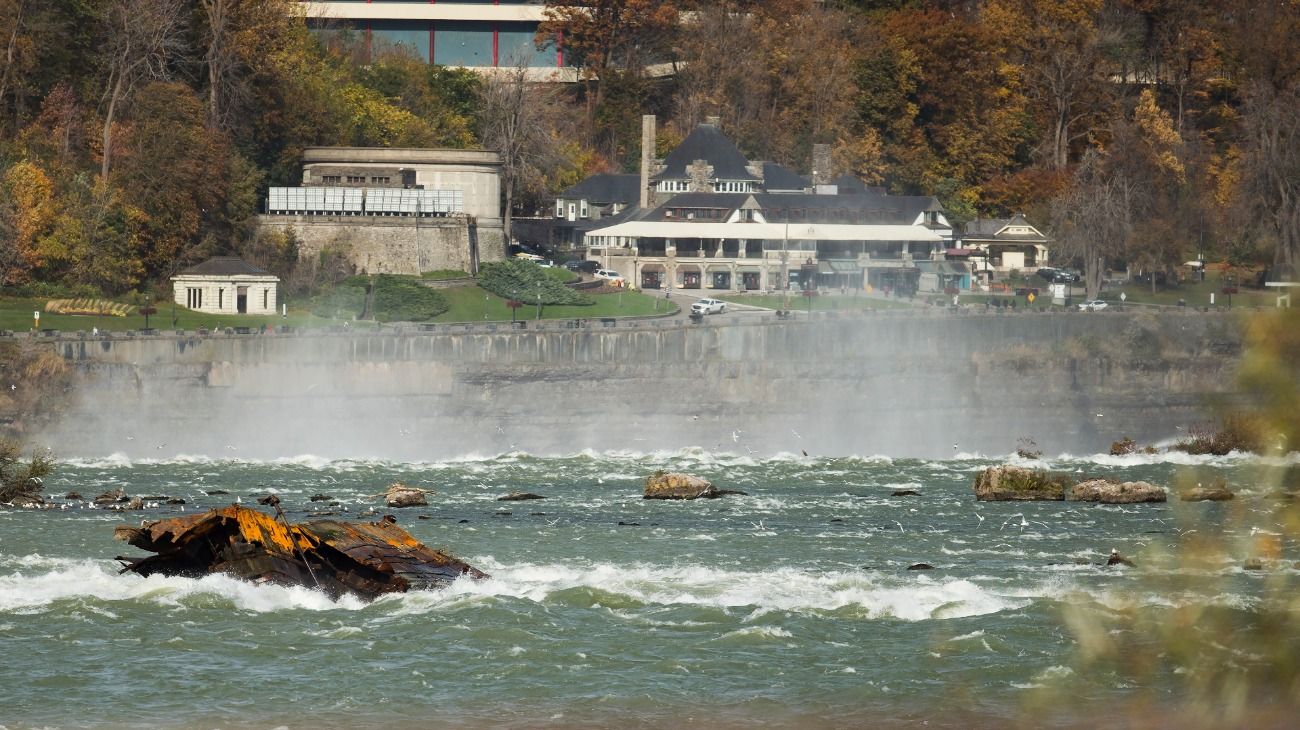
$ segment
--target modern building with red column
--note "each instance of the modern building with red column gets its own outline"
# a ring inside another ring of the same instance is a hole
[[[544,16],[544,4],[538,0],[313,0],[302,3],[309,23],[322,34],[349,34],[368,56],[390,49],[401,49],[432,64],[483,70],[515,66],[522,60],[538,80],[573,81],[576,77],[575,70],[564,66],[563,50],[552,44],[540,49],[535,46],[535,33]]]

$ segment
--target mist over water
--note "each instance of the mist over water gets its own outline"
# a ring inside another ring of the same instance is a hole
[[[1172,486],[1184,470],[1233,483],[1241,499],[1235,505],[1196,505],[1197,515],[1244,545],[1257,536],[1226,520],[1237,509],[1279,534],[1267,501],[1267,473],[1299,462],[1164,453],[1106,457],[1107,444],[1125,435],[1147,443],[1178,438],[1178,424],[1202,417],[1200,394],[1221,386],[1220,371],[1135,372],[1051,354],[1063,338],[1106,331],[1101,317],[972,321],[883,318],[792,327],[705,327],[605,333],[277,338],[115,342],[79,363],[91,380],[61,417],[38,436],[65,462],[45,491],[183,497],[181,507],[152,500],[146,513],[114,513],[75,506],[48,512],[0,511],[0,657],[24,656],[22,667],[0,666],[2,727],[628,727],[999,727],[1034,716],[1070,726],[1125,726],[1135,679],[1082,660],[1069,612],[1106,617],[1139,610],[1171,613],[1188,602],[1253,617],[1265,599],[1264,584],[1235,554],[1193,569],[1172,558],[1189,512],[1178,504],[1107,506],[1068,503],[976,504],[970,486],[977,471],[1002,462]],[[256,585],[231,579],[120,575],[113,556],[137,552],[112,540],[112,527],[280,495],[289,518],[376,519],[387,512],[375,495],[399,480],[432,492],[428,508],[391,511],[417,539],[460,556],[493,577],[365,602],[294,587]],[[642,480],[657,469],[687,471],[747,495],[692,503],[643,500]],[[1158,697],[1174,696],[1188,668],[1170,660],[1142,681]],[[1141,569],[1103,567],[1112,548],[1138,558]],[[1011,365],[981,355],[1034,342]],[[496,498],[514,490],[543,494],[544,500],[509,504]],[[1045,456],[1029,460],[1013,454],[1022,436]]]
[[[306,336],[105,342],[106,348],[70,349],[89,378],[66,411],[36,438],[61,455],[78,456],[175,457],[185,453],[269,460],[295,454],[358,459],[430,460],[521,451],[539,455],[691,448],[735,452],[762,458],[784,453],[820,455],[885,454],[897,457],[948,458],[958,453],[1007,453],[1024,437],[1047,453],[1096,453],[1124,435],[1146,443],[1168,439],[1206,419],[1205,396],[1227,388],[1230,364],[1205,349],[1213,322],[1174,316],[1152,320],[1139,335],[1173,337],[1193,354],[1159,366],[1068,354],[1067,344],[1129,338],[1127,319],[1061,316],[957,317],[913,315],[847,317],[796,325],[676,326],[485,334]]]

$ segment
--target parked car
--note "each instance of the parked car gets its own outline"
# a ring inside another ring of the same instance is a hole
[[[1053,281],[1057,273],[1056,269],[1049,267],[1042,267],[1037,270],[1037,275],[1041,278],[1049,282]]]
[[[597,269],[593,274],[595,278],[606,280],[617,286],[622,286],[625,280],[623,276],[617,272],[611,270]]]
[[[1059,269],[1055,273],[1052,279],[1053,283],[1073,283],[1081,281],[1081,277],[1078,273],[1069,270]]]
[[[600,268],[597,261],[586,260],[572,260],[564,262],[564,267],[570,271],[577,272],[593,273]]]
[[[726,311],[726,303],[715,299],[705,298],[697,301],[691,305],[691,314],[719,314]]]
[[[544,259],[536,262],[539,266],[545,268],[553,268],[555,265],[553,261]]]
[[[1079,304],[1078,306],[1081,311],[1099,311],[1107,308],[1108,304],[1105,300],[1093,300]]]
[[[545,260],[543,257],[535,254],[524,252],[519,252],[514,254],[514,257],[523,260],[531,261],[537,263]]]

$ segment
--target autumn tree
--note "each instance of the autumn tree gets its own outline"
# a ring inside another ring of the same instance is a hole
[[[123,106],[128,103],[140,85],[149,80],[162,80],[171,76],[174,64],[185,49],[185,9],[181,0],[111,0],[106,17],[107,32],[103,52],[106,75],[104,83],[104,102],[106,106],[103,120],[101,177],[108,178],[113,149],[113,127]]]
[[[225,130],[231,129],[240,111],[248,107],[256,77],[266,74],[268,65],[276,59],[276,51],[283,47],[294,23],[299,22],[299,4],[288,0],[200,0],[199,4],[202,10],[201,37],[203,45],[203,60],[207,74],[207,115],[209,126]]]
[[[1242,228],[1262,235],[1273,244],[1275,264],[1291,277],[1300,276],[1300,81],[1288,88],[1277,92],[1265,84],[1259,84],[1252,90],[1243,112],[1244,131],[1238,175],[1241,182],[1239,190]]]
[[[557,45],[563,50],[567,63],[577,68],[585,90],[589,131],[593,129],[597,110],[603,100],[607,84],[613,75],[628,75],[639,77],[647,64],[666,60],[670,40],[678,25],[679,13],[674,0],[551,0],[547,5],[536,35],[537,46]]]
[[[504,231],[507,241],[511,240],[511,220],[517,190],[522,186],[541,177],[540,169],[553,154],[553,143],[545,117],[546,110],[554,101],[554,91],[528,84],[526,64],[521,61],[486,80],[480,91],[481,137],[485,148],[497,152],[501,159],[501,184],[504,203]]]
[[[186,248],[199,242],[203,236],[227,231],[215,225],[228,191],[230,155],[225,138],[206,127],[206,109],[197,94],[183,83],[159,82],[141,88],[122,133],[121,156],[109,180],[122,194],[125,203],[141,213],[138,256],[148,275],[173,275]]]
[[[1059,170],[1068,166],[1072,145],[1087,136],[1092,125],[1090,121],[1108,93],[1103,61],[1108,29],[1099,26],[1097,21],[1104,0],[988,0],[981,21],[1001,37],[1000,52],[1007,54],[1015,64],[1045,128],[1043,147],[1049,166]]]

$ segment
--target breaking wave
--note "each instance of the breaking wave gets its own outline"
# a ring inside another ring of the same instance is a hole
[[[864,572],[811,573],[788,569],[757,572],[731,571],[711,568],[600,564],[587,566],[549,565],[500,566],[489,559],[482,564],[494,577],[484,581],[459,580],[444,589],[387,596],[373,604],[379,611],[400,616],[446,611],[492,599],[518,599],[541,604],[561,602],[584,609],[605,606],[687,606],[815,614],[833,612],[837,617],[917,621],[975,616],[1028,606],[1032,596],[999,594],[968,579],[884,578]],[[30,557],[5,559],[0,565],[18,570],[0,576],[0,612],[28,614],[57,610],[68,602],[105,607],[124,602],[152,604],[164,610],[220,608],[251,612],[360,610],[372,605],[348,595],[336,600],[317,590],[253,583],[218,574],[197,578],[119,575],[114,565],[101,561]]]

